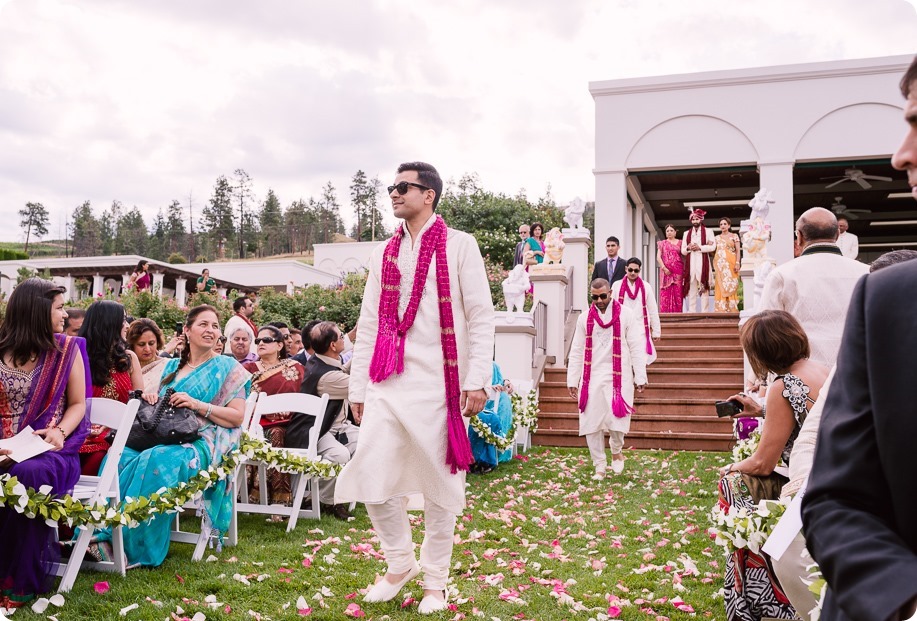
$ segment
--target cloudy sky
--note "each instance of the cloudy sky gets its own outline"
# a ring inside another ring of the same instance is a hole
[[[543,195],[549,183],[558,202],[593,198],[594,110],[589,81],[747,67],[916,53],[917,0],[771,0],[764,2],[725,0],[338,0],[331,2],[296,0],[0,0],[0,222],[0,240],[23,239],[16,213],[28,201],[40,201],[51,211],[51,238],[61,235],[64,214],[88,198],[99,212],[116,199],[139,207],[148,219],[176,198],[186,205],[191,193],[196,214],[209,198],[216,177],[242,167],[250,174],[259,200],[272,187],[285,206],[297,198],[316,196],[329,179],[338,189],[345,218],[349,218],[349,179],[358,168],[388,184],[399,161],[422,159],[435,164],[446,179],[476,171],[486,189],[514,194],[523,187],[531,198]]]

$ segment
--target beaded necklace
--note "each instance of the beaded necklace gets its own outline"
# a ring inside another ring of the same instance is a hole
[[[586,337],[584,355],[584,367],[582,385],[580,390],[579,405],[580,412],[584,412],[588,401],[590,379],[591,375],[593,332],[596,324],[605,329],[612,328],[613,380],[612,384],[613,392],[611,405],[614,416],[618,418],[623,418],[633,413],[633,409],[624,399],[622,393],[621,324],[620,320],[621,306],[619,302],[611,299],[612,311],[612,317],[608,322],[604,323],[595,304],[590,307],[586,323]]]
[[[435,254],[436,260],[436,274],[447,411],[447,445],[446,462],[453,474],[460,470],[467,471],[473,460],[467,433],[460,409],[460,390],[457,353],[446,250],[447,227],[441,216],[437,215],[434,223],[422,236],[410,299],[402,318],[398,319],[398,305],[402,279],[398,264],[401,244],[406,232],[406,224],[399,228],[386,246],[382,260],[381,291],[378,313],[378,331],[369,373],[371,381],[378,383],[384,381],[393,373],[400,375],[404,370],[405,339],[416,318],[428,272]]]

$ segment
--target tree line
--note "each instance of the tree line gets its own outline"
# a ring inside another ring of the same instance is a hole
[[[160,209],[149,226],[137,206],[127,209],[120,200],[114,200],[109,207],[98,212],[88,199],[75,208],[67,227],[67,252],[71,257],[121,254],[138,254],[158,260],[177,262],[243,258],[310,252],[315,244],[333,242],[335,234],[345,234],[337,190],[330,181],[323,187],[320,197],[294,200],[284,208],[279,198],[271,188],[260,201],[255,197],[251,177],[242,169],[236,169],[231,176],[220,175],[216,180],[210,197],[198,212],[192,194],[183,202],[175,199],[164,209]],[[377,178],[369,179],[363,170],[357,170],[350,184],[350,206],[357,218],[350,235],[357,240],[386,239],[390,234],[383,225],[379,212],[381,183]],[[47,235],[49,222],[48,210],[40,202],[29,202],[20,212],[20,225],[25,235],[27,252],[29,240]]]

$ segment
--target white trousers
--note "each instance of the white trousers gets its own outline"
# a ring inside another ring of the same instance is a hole
[[[805,539],[799,532],[781,557],[779,561],[772,559],[773,568],[780,584],[795,609],[799,618],[808,621],[810,617],[810,613],[818,604],[815,596],[802,581],[802,578],[806,578],[809,572],[806,567],[814,562],[807,554],[805,558],[801,555],[805,547]]]
[[[594,466],[596,471],[605,471],[607,467],[607,459],[604,447],[604,432],[601,431],[585,435],[586,440]],[[613,455],[619,455],[623,450],[625,433],[620,431],[609,431],[609,447]]]
[[[389,573],[397,574],[408,572],[416,563],[410,525],[406,509],[407,497],[396,497],[381,503],[365,504],[374,529],[379,537],[386,560]],[[456,519],[456,515],[437,505],[425,498],[424,513],[425,532],[420,552],[420,565],[423,571],[424,589],[445,590],[450,567]]]
[[[689,287],[687,299],[687,312],[691,313],[696,312],[696,302],[699,292],[700,294],[700,312],[704,313],[708,312],[709,297],[710,299],[709,291],[700,291],[701,285],[699,281],[692,279],[689,283]]]
[[[331,431],[320,437],[317,444],[317,452],[320,457],[337,464],[347,464],[356,450],[360,428],[348,422],[342,428],[335,431],[346,433],[347,444],[342,444]],[[320,503],[325,504],[334,504],[336,477],[322,479],[319,488]]]

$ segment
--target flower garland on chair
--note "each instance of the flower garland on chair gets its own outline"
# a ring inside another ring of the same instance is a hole
[[[642,311],[646,342],[646,352],[649,356],[653,354],[652,341],[647,308],[645,287],[642,278],[637,277],[634,290],[631,290],[628,277],[623,280],[619,290],[618,302],[623,304],[626,295],[632,300],[636,300],[637,295],[641,294]]]
[[[453,474],[460,470],[467,471],[473,460],[466,429],[461,415],[457,352],[446,249],[447,227],[441,216],[437,215],[434,223],[422,236],[410,299],[403,317],[398,320],[398,310],[402,276],[398,267],[401,244],[406,232],[406,225],[402,225],[387,244],[383,255],[381,279],[382,288],[378,312],[378,331],[369,373],[371,381],[378,384],[393,374],[400,375],[404,370],[405,339],[417,316],[424,287],[434,254],[436,258],[436,273],[447,409],[447,443],[446,462]]]
[[[586,337],[584,355],[584,367],[582,385],[579,398],[579,412],[584,412],[588,401],[589,387],[591,375],[593,336],[594,327],[597,323],[603,329],[613,328],[612,346],[613,362],[613,393],[611,406],[613,415],[618,418],[623,418],[633,413],[633,407],[628,404],[623,397],[622,389],[621,327],[620,323],[621,305],[617,301],[611,300],[612,316],[608,323],[603,323],[596,305],[592,304],[587,315],[586,328]]]

